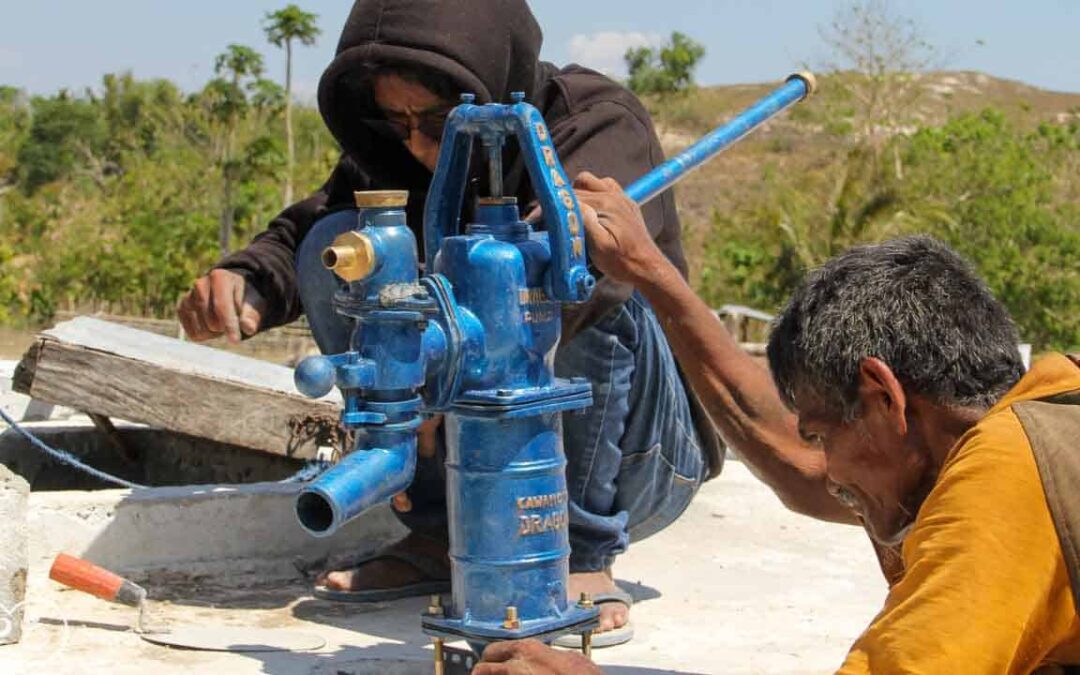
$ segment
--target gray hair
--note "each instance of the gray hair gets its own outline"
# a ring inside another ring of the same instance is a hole
[[[796,389],[816,397],[846,420],[858,414],[858,375],[861,360],[874,356],[887,364],[905,388],[936,403],[985,409],[993,405],[1023,374],[1017,331],[1008,313],[965,260],[940,241],[927,236],[914,236],[850,249],[809,274],[774,323],[767,350],[770,368],[782,398],[793,409]]]

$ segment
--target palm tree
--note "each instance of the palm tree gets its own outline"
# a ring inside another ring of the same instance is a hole
[[[292,107],[291,94],[292,51],[293,41],[298,40],[303,44],[309,46],[313,45],[321,31],[316,24],[317,15],[303,11],[296,4],[289,4],[283,9],[266,14],[263,27],[269,42],[280,48],[284,46],[286,53],[285,102],[286,135],[287,145],[287,163],[283,205],[288,206],[293,201],[293,169],[295,158],[295,150],[291,111]]]
[[[209,98],[216,117],[224,124],[226,131],[222,147],[221,162],[223,183],[222,208],[219,235],[219,244],[222,254],[228,253],[234,227],[234,214],[233,195],[238,163],[235,157],[235,139],[240,120],[246,113],[248,102],[245,89],[251,86],[249,80],[260,77],[264,68],[261,54],[249,47],[231,43],[215,60],[215,72],[219,77],[207,84],[205,91]]]

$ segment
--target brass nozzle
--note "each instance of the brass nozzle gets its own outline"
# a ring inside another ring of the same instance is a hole
[[[374,248],[368,236],[355,231],[348,231],[338,236],[331,245],[322,252],[322,261],[325,267],[331,270],[342,279],[349,282],[363,279],[370,275],[376,264]]]

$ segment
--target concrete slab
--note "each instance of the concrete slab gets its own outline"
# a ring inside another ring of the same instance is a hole
[[[314,538],[303,531],[295,519],[294,504],[300,484],[256,483],[247,485],[162,487],[143,490],[110,490],[30,493],[29,528],[35,533],[30,546],[31,565],[47,566],[59,551],[71,553],[133,578],[153,580],[153,574],[186,575],[193,578],[222,575],[253,574],[271,578],[294,577],[296,573],[295,560],[310,562],[339,552],[367,550],[404,536],[406,531],[387,506],[379,507],[346,525],[332,537]]]
[[[21,634],[28,564],[27,502],[30,489],[25,479],[0,464],[0,521],[3,525],[0,529],[0,645],[18,642]]]
[[[865,535],[858,528],[822,523],[791,513],[738,462],[730,462],[721,477],[706,486],[680,522],[636,546],[616,564],[616,575],[639,600],[632,613],[638,636],[628,645],[594,653],[612,675],[675,673],[824,673],[835,669],[853,641],[880,607],[886,588]],[[0,672],[66,672],[173,675],[218,672],[234,674],[312,675],[430,673],[430,649],[418,626],[425,599],[362,606],[328,603],[307,597],[307,582],[297,575],[290,579],[254,574],[219,576],[151,575],[148,580],[155,617],[179,624],[261,626],[319,632],[329,645],[316,653],[242,655],[173,650],[148,644],[127,630],[133,618],[132,611],[54,587],[41,557],[31,559],[28,615],[22,644],[0,647]],[[189,517],[182,508],[171,513],[193,524],[225,517],[196,507]],[[243,539],[278,537],[271,528],[243,534]],[[165,521],[155,517],[141,530],[149,535]]]

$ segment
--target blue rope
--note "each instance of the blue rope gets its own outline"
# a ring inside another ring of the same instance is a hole
[[[56,460],[82,471],[103,481],[134,489],[148,488],[148,486],[128,481],[101,471],[84,463],[68,452],[56,449],[46,444],[16,422],[0,408],[0,416],[11,428],[24,437],[35,447],[43,451]],[[304,482],[314,479],[331,465],[330,462],[314,460],[307,463],[294,475],[279,481],[281,483]]]
[[[134,489],[145,488],[148,487],[116,477],[83,463],[73,455],[65,451],[53,448],[39,439],[16,422],[0,408],[0,417],[13,429],[24,437],[34,446],[43,451],[57,461],[71,466],[103,481]]]

